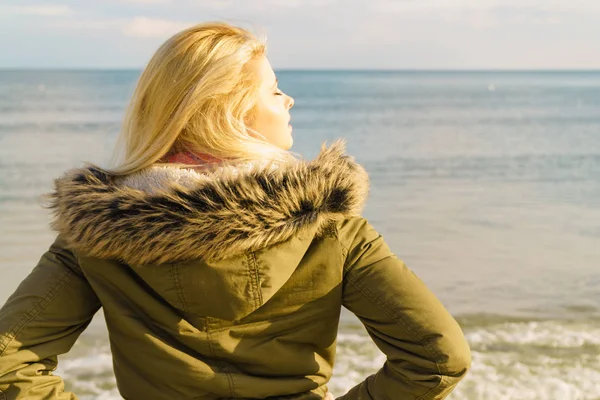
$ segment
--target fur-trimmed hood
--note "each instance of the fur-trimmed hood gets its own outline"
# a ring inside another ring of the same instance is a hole
[[[247,168],[225,167],[213,171],[200,173],[193,170],[171,166],[154,166],[125,177],[114,176],[92,166],[68,171],[65,175],[55,181],[55,189],[51,196],[51,207],[55,216],[52,225],[73,249],[94,257],[116,259],[134,265],[170,263],[200,259],[218,261],[283,242],[303,231],[310,231],[318,235],[333,222],[360,214],[368,193],[368,178],[365,170],[350,157],[345,155],[343,142],[338,141],[326,149],[324,145],[317,158],[311,161],[298,160],[282,164],[256,165]]]

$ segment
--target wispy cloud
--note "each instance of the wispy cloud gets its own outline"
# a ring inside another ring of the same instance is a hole
[[[314,7],[327,6],[338,2],[338,0],[254,0],[253,5],[259,5],[263,7],[267,6],[282,7],[288,8],[295,7]]]
[[[150,18],[144,17],[135,17],[126,23],[123,28],[123,33],[128,36],[146,38],[158,38],[170,36],[181,30],[191,26],[195,23],[174,20]]]
[[[198,9],[212,9],[221,10],[228,9],[238,13],[248,13],[253,14],[259,12],[268,12],[268,13],[284,11],[296,12],[300,7],[304,10],[312,10],[312,8],[330,6],[341,2],[341,0],[255,0],[244,2],[237,0],[203,0],[195,2],[189,1],[188,5]]]
[[[382,10],[398,12],[403,12],[423,10],[487,10],[506,7],[515,8],[534,8],[549,11],[575,11],[579,12],[592,11],[600,11],[600,3],[596,0],[572,0],[570,1],[560,0],[455,0],[381,0],[370,3],[375,7]]]
[[[170,0],[115,0],[120,3],[133,4],[148,5],[167,4],[173,2]]]
[[[477,2],[468,0],[431,0],[411,1],[407,0],[401,1],[381,0],[372,4],[372,10],[380,14],[390,16],[402,16],[424,20],[466,24],[477,29],[499,26],[522,25],[551,25],[560,24],[564,15],[571,12],[584,13],[600,12],[600,2],[588,0],[571,0],[578,6],[568,5],[565,1],[551,0],[478,0]]]
[[[65,5],[55,4],[45,4],[43,5],[15,6],[0,6],[0,13],[6,15],[29,15],[48,16],[52,17],[57,16],[68,16],[73,14],[73,10],[69,6]]]
[[[125,25],[127,21],[120,19],[67,19],[65,20],[52,22],[47,25],[52,28],[66,29],[90,31],[97,30],[116,30],[121,31]]]
[[[125,36],[139,38],[166,38],[178,32],[195,24],[197,22],[190,22],[174,20],[143,17],[135,17],[130,19],[83,19],[79,20],[73,19],[58,21],[51,23],[51,26],[57,28],[79,30],[109,30],[113,32],[119,32]]]

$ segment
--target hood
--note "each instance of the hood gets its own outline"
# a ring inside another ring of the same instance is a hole
[[[329,224],[342,219],[360,214],[368,193],[368,177],[364,169],[346,154],[343,141],[337,141],[328,148],[323,146],[317,158],[310,161],[298,160],[277,164],[257,164],[244,168],[230,166],[201,172],[173,166],[153,166],[128,176],[115,176],[93,166],[68,171],[56,180],[50,206],[54,215],[52,226],[73,249],[94,257],[116,259],[131,265],[172,263],[201,259],[209,261],[220,261],[281,243],[304,231],[312,235],[320,235]]]
[[[55,182],[55,190],[50,196],[54,217],[52,226],[71,248],[87,256],[116,260],[134,267],[133,271],[157,292],[168,297],[171,267],[174,263],[185,277],[180,285],[195,314],[229,320],[238,320],[260,307],[276,294],[289,279],[304,257],[314,238],[326,232],[331,224],[342,219],[360,214],[368,193],[368,178],[364,169],[344,153],[344,143],[338,141],[328,148],[323,147],[317,158],[311,161],[298,160],[277,164],[222,165],[214,170],[198,172],[192,169],[166,165],[157,165],[127,176],[114,176],[94,166],[68,171]],[[252,264],[255,272],[249,275],[248,270]]]

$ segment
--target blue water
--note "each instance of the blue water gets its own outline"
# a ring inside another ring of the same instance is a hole
[[[296,99],[291,122],[294,127],[294,151],[310,158],[317,154],[321,143],[343,137],[348,141],[348,152],[366,167],[371,177],[371,194],[364,214],[386,239],[390,246],[432,289],[459,320],[473,349],[473,369],[450,399],[600,399],[600,99],[600,72],[356,72],[278,71],[280,87]],[[110,157],[124,109],[140,71],[0,71],[0,282],[0,303],[6,299],[52,241],[46,212],[39,207],[37,197],[51,188],[52,179],[87,160],[103,164]],[[100,314],[69,355],[62,357],[59,369],[70,387],[85,399],[117,398],[105,330]],[[381,366],[384,359],[354,317],[345,314],[341,325],[338,359],[330,387],[337,396]]]

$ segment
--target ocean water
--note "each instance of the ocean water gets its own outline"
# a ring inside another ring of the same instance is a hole
[[[551,400],[600,399],[600,72],[355,72],[279,71],[280,87],[296,99],[292,114],[296,152],[309,158],[317,155],[321,142],[345,137],[349,153],[365,166],[371,177],[371,192],[364,214],[384,236],[392,249],[425,281],[459,321],[472,348],[473,368],[449,399],[537,399]],[[140,71],[0,71],[0,302],[4,302],[54,239],[46,212],[36,198],[50,189],[53,178],[85,161],[105,163],[111,154],[122,114]],[[60,357],[58,372],[82,399],[118,399],[104,324],[100,312],[69,354]],[[338,396],[379,368],[385,360],[355,317],[346,312],[342,316],[336,365],[330,389]]]

